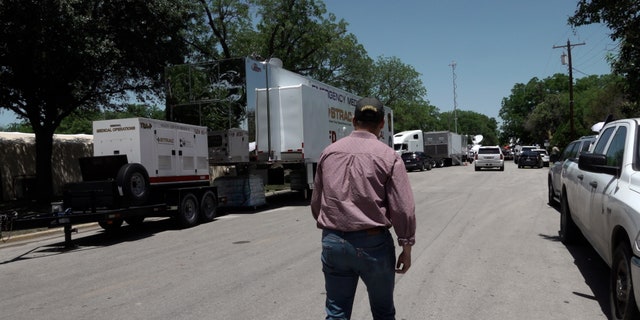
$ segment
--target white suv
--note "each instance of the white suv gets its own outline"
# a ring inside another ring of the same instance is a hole
[[[475,171],[479,171],[483,168],[499,168],[500,171],[504,171],[504,157],[501,148],[498,146],[481,146],[478,151],[475,155]]]

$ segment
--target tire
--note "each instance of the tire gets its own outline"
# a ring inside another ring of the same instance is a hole
[[[125,222],[129,225],[133,227],[136,227],[142,225],[144,221],[145,217],[143,216],[132,216],[134,217],[125,218],[124,221]]]
[[[180,200],[180,204],[178,210],[177,217],[179,225],[183,228],[188,228],[196,225],[198,221],[199,215],[199,210],[198,201],[196,197],[193,193],[186,193]]]
[[[206,191],[202,196],[200,202],[200,222],[209,222],[214,220],[217,214],[217,209],[218,203],[217,198],[214,192],[210,191]]]
[[[135,163],[128,163],[121,167],[116,178],[116,183],[121,196],[123,197],[124,201],[123,205],[128,206],[136,206],[145,204],[149,196],[150,190],[149,177],[147,171],[141,164]]]
[[[553,188],[553,184],[551,178],[549,178],[548,181],[548,204],[552,207],[556,208],[558,206],[558,202],[555,199],[555,192]]]
[[[640,313],[636,304],[635,299],[630,265],[631,261],[631,251],[628,244],[625,241],[616,247],[613,255],[611,272],[610,273],[610,297],[611,313],[612,319],[623,320],[640,319]]]
[[[570,244],[574,244],[578,242],[580,231],[575,224],[571,216],[570,209],[567,200],[566,195],[563,194],[561,201],[560,227],[559,234],[559,238],[562,243],[566,245]]]
[[[114,219],[112,220],[103,220],[98,222],[99,226],[103,229],[108,232],[112,232],[119,229],[124,221],[121,219]]]
[[[476,166],[475,167],[475,171],[480,171],[480,168]]]
[[[504,171],[504,166],[501,166],[500,169],[500,171]]]

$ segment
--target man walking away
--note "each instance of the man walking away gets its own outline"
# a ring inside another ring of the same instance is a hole
[[[412,191],[404,165],[399,155],[391,148],[377,139],[385,123],[383,104],[376,98],[362,98],[357,102],[353,118],[354,132],[328,146],[321,155],[316,172],[311,203],[312,214],[322,232],[322,268],[325,279],[326,298],[325,307],[328,319],[350,319],[358,280],[362,279],[367,288],[372,315],[375,320],[395,319],[395,309],[393,297],[395,273],[405,273],[411,267],[411,249],[415,241],[415,205]],[[402,250],[396,262],[395,247],[392,235],[388,230],[393,227]]]

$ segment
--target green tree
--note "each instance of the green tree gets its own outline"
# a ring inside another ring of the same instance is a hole
[[[202,14],[194,25],[193,40],[194,44],[193,46],[197,52],[193,57],[194,59],[190,62],[204,62],[212,60],[229,59],[243,56],[247,56],[253,53],[259,52],[260,48],[257,40],[260,38],[253,27],[253,23],[251,19],[250,11],[255,1],[251,0],[199,0]]]
[[[327,11],[323,2],[314,0],[255,0],[256,10],[260,18],[253,38],[258,45],[254,52],[265,58],[276,57],[282,60],[284,68],[362,96],[371,94],[371,80],[373,62],[362,45],[357,42],[357,38],[346,30],[348,25],[343,19],[338,20],[334,14]]]
[[[526,84],[518,83],[512,88],[510,97],[503,98],[502,105],[498,115],[503,119],[500,141],[510,141],[523,143],[527,144],[532,143],[536,140],[529,131],[525,130],[524,125],[528,116],[543,99],[546,92],[543,83],[537,78],[533,78]]]
[[[640,7],[637,0],[619,0],[615,1],[601,0],[580,0],[573,16],[569,18],[569,24],[575,27],[595,23],[604,23],[611,31],[610,37],[615,41],[619,41],[619,52],[617,57],[612,57],[612,65],[614,73],[625,77],[624,88],[624,92],[627,94],[630,104],[626,106],[629,111],[636,114],[640,109],[640,93],[637,89],[640,85],[640,32],[638,32],[640,25]]]
[[[126,98],[128,94],[133,93],[144,99],[147,93],[158,93],[162,86],[162,70],[167,64],[183,62],[188,47],[185,43],[185,32],[192,22],[193,9],[188,1],[174,1],[162,0],[66,1],[4,0],[0,5],[0,107],[12,110],[21,118],[29,122],[36,136],[36,167],[39,202],[49,202],[51,195],[51,158],[53,134],[65,117],[79,110],[94,111],[101,107],[107,107],[119,98]]]
[[[439,130],[439,113],[437,108],[424,101],[409,102],[403,101],[397,101],[394,106],[394,131],[397,132],[412,130],[433,131]]]
[[[358,44],[355,36],[346,32],[346,22],[336,19],[335,15],[327,12],[323,2],[311,0],[291,0],[285,1],[263,0],[232,1],[211,0],[200,0],[199,4],[203,11],[203,18],[193,27],[204,28],[201,33],[192,32],[195,46],[199,51],[189,65],[171,67],[167,72],[170,93],[167,103],[167,118],[183,122],[199,124],[218,129],[237,127],[244,118],[249,117],[244,108],[247,101],[234,99],[243,95],[242,90],[241,85],[234,84],[232,90],[227,87],[213,85],[224,77],[222,70],[233,70],[238,74],[243,74],[241,62],[237,57],[250,56],[260,60],[278,58],[284,62],[282,67],[359,95],[365,95],[371,92],[371,75],[373,62],[367,55],[362,45]],[[256,15],[256,22],[252,21],[251,13]],[[174,108],[182,108],[179,112],[173,113]],[[235,66],[229,67],[234,61],[239,63]]]
[[[500,144],[498,136],[498,125],[496,119],[487,116],[473,111],[460,110],[456,110],[458,127],[458,133],[468,136],[468,142],[470,145],[472,137],[479,134],[483,136],[482,145],[498,145]],[[453,111],[442,112],[440,117],[444,119],[454,119]],[[455,129],[451,129],[445,128],[444,130],[454,131]]]
[[[387,57],[381,56],[376,60],[374,68],[375,80],[372,94],[379,98],[384,104],[393,108],[396,103],[418,102],[422,101],[427,92],[420,78],[420,74],[412,66],[402,63],[400,59],[396,57]]]
[[[536,78],[531,79],[527,85],[516,84],[512,90],[511,96],[504,99],[500,112],[503,122],[501,141],[512,141],[524,144],[543,144],[548,141],[553,145],[564,146],[579,136],[593,134],[590,129],[592,125],[602,120],[609,114],[619,117],[624,115],[627,104],[619,84],[622,79],[618,76],[612,75],[584,77],[576,80],[574,87],[574,123],[576,136],[571,134],[570,121],[568,76],[561,74],[554,75],[541,81]]]

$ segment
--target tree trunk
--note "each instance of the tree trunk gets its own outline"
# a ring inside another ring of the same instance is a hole
[[[35,190],[36,194],[34,197],[39,204],[45,205],[50,203],[53,195],[52,188],[52,161],[53,139],[53,130],[49,130],[48,128],[38,128],[37,130],[34,128],[36,144],[36,186]]]

